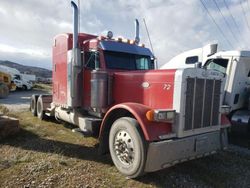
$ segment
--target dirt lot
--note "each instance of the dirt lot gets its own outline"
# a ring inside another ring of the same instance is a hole
[[[30,98],[32,94],[41,94],[48,93],[48,91],[44,89],[45,90],[42,90],[36,87],[32,90],[26,91],[21,91],[10,92],[10,94],[7,98],[3,99],[0,99],[0,104],[6,107],[11,111],[15,112],[20,111],[27,111],[29,108],[30,102]]]
[[[70,126],[59,124],[53,121],[41,121],[34,117],[27,111],[10,112],[11,116],[19,118],[21,126],[21,132],[16,136],[4,140],[0,140],[0,187],[250,187],[250,151],[242,147],[231,145],[227,151],[220,152],[214,155],[201,159],[186,162],[158,172],[148,174],[135,180],[127,179],[116,170],[109,155],[101,156],[97,155],[98,140],[90,137],[85,139],[80,133],[73,133]]]

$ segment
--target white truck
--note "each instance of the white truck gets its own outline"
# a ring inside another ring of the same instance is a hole
[[[23,74],[19,73],[21,72],[17,70],[18,69],[8,67],[6,66],[0,65],[0,70],[7,73],[11,75],[12,79],[12,81],[17,85],[15,86],[19,89],[25,90],[29,90],[32,89],[33,85],[31,81],[30,80],[26,80],[23,75]]]
[[[203,47],[191,50],[182,53],[176,56],[169,61],[160,68],[161,69],[184,68],[198,66],[202,66],[208,69],[214,69],[218,70],[224,74],[226,78],[226,82],[224,92],[224,99],[223,104],[231,107],[228,115],[230,118],[232,124],[237,125],[247,125],[249,130],[250,126],[250,107],[250,51],[223,51],[217,52],[217,44],[209,44]]]

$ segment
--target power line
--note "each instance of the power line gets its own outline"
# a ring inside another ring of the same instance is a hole
[[[143,20],[146,30],[149,41],[151,49],[153,53],[154,56],[154,52],[153,47],[149,33],[145,19],[143,17]]]
[[[214,0],[213,1],[220,13],[223,19],[230,31],[236,42],[239,42],[233,31],[230,26],[230,25],[221,11],[221,10],[218,5],[216,1]]]
[[[243,13],[243,17],[244,17],[247,24],[247,26],[250,32],[250,27],[248,22],[245,10],[243,6],[242,1],[240,1],[240,3]]]
[[[216,22],[214,18],[211,14],[206,6],[206,4],[201,0],[200,1],[202,4],[204,8],[212,20],[213,22],[221,33],[224,38],[232,49],[233,47],[232,43],[228,40],[228,39],[223,31],[220,27]]]
[[[237,23],[235,18],[232,13],[229,7],[227,2],[225,1],[227,0],[223,0],[224,2],[224,4],[229,13],[230,16],[235,26],[234,28],[236,28],[239,34],[238,36],[241,36],[239,37],[243,40],[239,42],[242,43],[241,48],[244,48],[245,44],[244,46],[245,41],[242,35],[240,34],[242,33],[239,28],[241,27],[237,24]]]
[[[228,3],[227,5],[226,0],[224,0],[224,3],[233,21],[235,26],[237,29],[240,35],[241,35],[241,30],[240,32],[239,26],[236,22],[236,21],[233,15],[232,14],[232,13],[229,8]]]

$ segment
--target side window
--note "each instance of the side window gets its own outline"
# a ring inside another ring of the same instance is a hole
[[[86,67],[90,69],[95,69],[95,53],[93,52],[86,52],[84,53],[85,57],[84,60],[85,58],[85,62],[84,67]]]
[[[5,83],[9,82],[9,78],[6,76],[4,76],[4,82],[7,82]]]
[[[20,75],[14,75],[14,79],[18,80],[22,80],[21,79]]]
[[[137,58],[136,61],[136,68],[139,70],[148,70],[149,68],[149,62],[147,58]]]
[[[198,62],[198,56],[189,56],[191,57],[187,57],[185,61],[185,64],[196,64],[194,63]]]

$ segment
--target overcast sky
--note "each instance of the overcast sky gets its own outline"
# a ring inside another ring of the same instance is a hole
[[[115,37],[122,36],[126,38],[134,38],[134,19],[138,18],[140,22],[141,36],[141,41],[149,47],[148,40],[143,23],[145,17],[155,53],[159,60],[160,65],[165,63],[174,56],[186,50],[197,48],[212,42],[218,42],[220,50],[243,49],[249,49],[250,39],[250,3],[246,0],[215,0],[220,10],[220,12],[213,0],[202,0],[202,1],[217,24],[215,24],[203,6],[200,0],[80,0],[81,20],[81,27],[80,31],[97,35],[104,34],[109,30],[113,31]],[[51,69],[51,50],[52,40],[55,35],[65,32],[71,32],[72,10],[70,4],[70,0],[0,0],[0,60],[8,60],[23,64],[48,68]],[[220,29],[215,25],[219,25]]]

